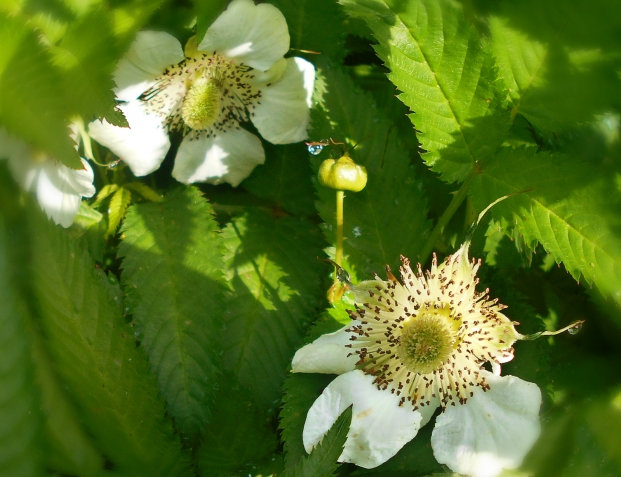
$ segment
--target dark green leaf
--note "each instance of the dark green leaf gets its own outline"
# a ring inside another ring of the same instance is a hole
[[[368,170],[368,182],[366,188],[359,193],[347,192],[344,204],[344,253],[349,256],[349,262],[360,279],[369,278],[373,272],[380,272],[387,263],[394,268],[399,262],[399,255],[403,254],[415,260],[429,232],[429,223],[426,217],[427,205],[422,193],[422,184],[415,176],[408,152],[404,149],[398,138],[398,130],[387,120],[368,94],[359,91],[348,76],[335,67],[326,65],[320,68],[315,97],[318,103],[312,114],[313,125],[312,136],[314,140],[332,138],[336,141],[347,142],[346,148],[361,142],[351,153],[352,158]],[[330,241],[334,242],[336,191],[321,186],[317,183],[318,202],[317,207],[321,217],[327,224],[326,231]],[[317,170],[321,161],[329,157],[327,149],[312,161]],[[338,148],[329,148],[334,155],[340,155]]]
[[[233,290],[228,300],[228,312],[225,319],[226,324],[224,365],[244,386],[250,389],[254,397],[262,406],[274,408],[280,397],[282,384],[286,376],[286,372],[295,351],[302,341],[307,326],[315,317],[323,299],[322,275],[329,267],[315,258],[321,253],[323,241],[319,232],[312,223],[306,220],[287,217],[277,219],[260,211],[252,211],[232,221],[222,232],[227,249],[226,264],[229,271],[227,278]]]
[[[122,230],[123,241],[118,254],[124,258],[122,279],[127,295],[127,311],[132,313],[141,342],[148,355],[152,370],[157,374],[160,391],[166,399],[168,412],[174,417],[178,430],[189,436],[199,434],[207,425],[214,393],[215,379],[219,364],[220,343],[222,334],[223,247],[211,207],[196,188],[179,188],[170,194],[165,202],[136,204],[131,207]]]
[[[333,475],[339,465],[336,461],[341,455],[347,436],[352,416],[352,408],[350,406],[340,415],[331,428],[321,441],[312,451],[309,456],[301,461],[295,469],[291,469],[283,474],[285,477],[325,477]]]
[[[142,352],[136,348],[132,328],[126,324],[122,314],[122,295],[119,288],[109,284],[104,274],[96,270],[88,254],[66,238],[65,233],[45,220],[33,204],[28,211],[32,241],[32,277],[40,311],[40,325],[56,368],[78,406],[82,421],[102,452],[120,470],[138,476],[186,476],[189,470],[187,457],[183,454],[169,421],[164,417],[164,403],[159,399],[155,378],[150,375]]]
[[[448,182],[465,180],[476,162],[488,159],[502,142],[504,134],[508,128],[508,115],[500,109],[501,96],[496,91],[496,76],[491,55],[482,46],[475,29],[466,22],[461,12],[449,0],[425,0],[414,2],[404,2],[396,0],[340,0],[349,15],[366,20],[380,44],[375,50],[391,71],[389,78],[403,93],[398,97],[414,112],[411,117],[424,150],[423,159]]]

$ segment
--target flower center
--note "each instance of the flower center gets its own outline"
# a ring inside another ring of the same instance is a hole
[[[186,125],[193,129],[198,130],[208,128],[214,124],[220,113],[222,99],[222,92],[221,88],[216,81],[210,79],[195,84],[191,86],[185,96],[181,110],[181,116]]]
[[[397,353],[402,362],[410,371],[421,374],[428,374],[441,367],[449,358],[454,349],[455,340],[453,334],[447,325],[446,320],[442,312],[436,313],[425,313],[404,324]],[[441,311],[447,310],[444,307]]]

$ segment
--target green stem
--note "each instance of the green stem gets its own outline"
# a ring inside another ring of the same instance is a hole
[[[335,263],[340,267],[342,266],[343,250],[343,217],[344,191],[340,190],[337,190],[336,195],[336,220],[337,230],[335,258]],[[335,271],[335,283],[338,282],[336,270]]]
[[[479,169],[475,166],[458,191],[454,195],[449,205],[440,218],[437,223],[431,234],[427,240],[421,252],[418,256],[418,260],[422,265],[427,261],[436,243],[444,229],[453,216],[467,196],[470,184],[479,172]]]

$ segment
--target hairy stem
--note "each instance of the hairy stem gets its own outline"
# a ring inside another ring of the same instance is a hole
[[[342,266],[343,250],[343,213],[344,195],[344,191],[338,190],[336,193],[336,227],[337,225],[336,234],[336,240],[335,263],[340,267]],[[339,282],[338,281],[337,274],[335,270],[335,283]]]

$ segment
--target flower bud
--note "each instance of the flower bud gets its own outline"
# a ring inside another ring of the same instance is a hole
[[[344,190],[356,192],[361,191],[366,186],[367,180],[367,173],[365,167],[356,164],[347,153],[337,160],[332,159],[328,159],[322,162],[318,174],[319,182],[324,186],[339,190]]]

